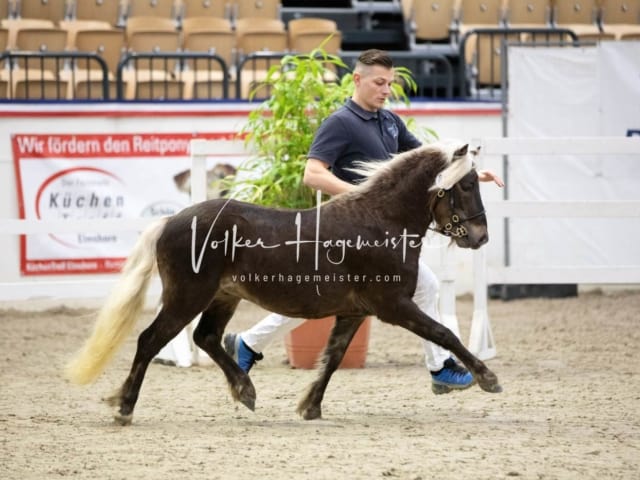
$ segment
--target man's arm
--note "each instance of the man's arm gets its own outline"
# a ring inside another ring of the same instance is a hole
[[[354,188],[351,184],[340,179],[333,174],[329,169],[329,165],[320,160],[312,158],[308,158],[305,167],[303,179],[304,184],[314,189],[329,195],[334,195],[345,192]]]

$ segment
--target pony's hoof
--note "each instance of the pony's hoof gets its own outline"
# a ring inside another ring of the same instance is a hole
[[[114,414],[114,419],[115,423],[121,426],[127,426],[131,425],[133,416],[132,414],[127,415],[117,414],[115,416]]]
[[[489,393],[500,393],[504,390],[503,389],[501,385],[496,383],[497,384],[481,386],[481,388],[485,391]]]
[[[255,411],[256,393],[255,388],[247,376],[247,383],[236,390],[237,394],[236,399],[238,401],[247,407],[250,411]]]
[[[247,397],[248,398],[242,398],[241,397],[240,402],[253,412],[255,411],[255,398],[251,398]]]
[[[494,373],[490,371],[482,375],[477,378],[477,382],[482,389],[483,390],[490,393],[499,393],[503,390],[498,381],[497,377]]]
[[[301,415],[304,420],[311,420],[320,419],[321,417],[321,409],[318,407],[312,407],[314,408],[310,408],[303,410],[305,411],[300,412]]]

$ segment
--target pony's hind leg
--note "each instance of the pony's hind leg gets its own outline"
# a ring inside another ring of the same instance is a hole
[[[503,389],[499,384],[497,376],[481,361],[468,351],[453,332],[428,316],[411,300],[398,301],[391,311],[387,312],[384,307],[376,314],[384,322],[403,327],[424,339],[440,345],[454,354],[470,371],[481,388],[490,393],[500,393]]]
[[[133,412],[146,371],[150,362],[168,342],[178,334],[197,314],[192,311],[177,313],[173,311],[168,311],[164,305],[150,326],[143,331],[138,338],[136,353],[128,376],[121,388],[111,397],[105,400],[110,404],[119,409],[114,417],[115,421],[122,425],[128,425],[132,422]]]
[[[339,366],[343,358],[347,348],[365,317],[340,317],[339,315],[331,332],[328,343],[323,355],[322,366],[317,379],[311,384],[306,394],[298,405],[297,412],[306,420],[316,419],[321,417],[321,404],[327,386],[332,375]]]
[[[225,327],[232,316],[239,302],[239,298],[228,296],[217,296],[203,314],[194,333],[194,342],[211,357],[214,362],[223,370],[230,388],[234,400],[239,401],[253,412],[255,408],[256,391],[249,377],[223,349],[221,342]]]

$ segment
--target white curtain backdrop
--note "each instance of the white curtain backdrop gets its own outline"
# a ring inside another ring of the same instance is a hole
[[[605,42],[596,47],[574,48],[547,47],[541,48],[511,47],[508,56],[509,96],[508,135],[513,137],[570,136],[627,136],[632,130],[640,130],[640,42]],[[632,219],[509,219],[511,266],[621,265],[640,264],[640,225]],[[532,156],[523,158],[510,158],[508,170],[510,200],[540,200],[615,201],[640,199],[640,158],[636,156],[559,156],[549,157]]]

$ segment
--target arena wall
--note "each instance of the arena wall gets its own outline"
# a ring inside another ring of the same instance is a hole
[[[12,149],[12,135],[21,134],[47,135],[116,134],[194,134],[239,131],[243,126],[251,106],[245,103],[169,104],[82,104],[72,105],[48,104],[0,105],[0,219],[19,219],[17,182]],[[443,138],[472,139],[501,136],[501,109],[494,103],[439,103],[413,103],[409,109],[403,106],[394,109],[406,118],[414,118],[419,127],[427,127]],[[0,265],[0,283],[13,284],[13,288],[4,290],[0,296],[27,298],[33,296],[33,283],[73,280],[79,283],[113,277],[109,274],[93,275],[48,275],[44,278],[36,276],[25,277],[21,275],[19,262],[20,250],[19,236],[0,233],[0,249],[3,253]],[[457,252],[455,256],[456,284],[458,293],[470,292],[472,288],[471,257],[467,252]],[[439,264],[440,250],[427,248],[425,254],[430,263]],[[499,198],[500,190],[487,188],[485,192],[486,199]],[[82,296],[82,289],[68,289],[60,292],[61,296],[72,294]],[[501,165],[497,162],[491,168],[499,171]]]

